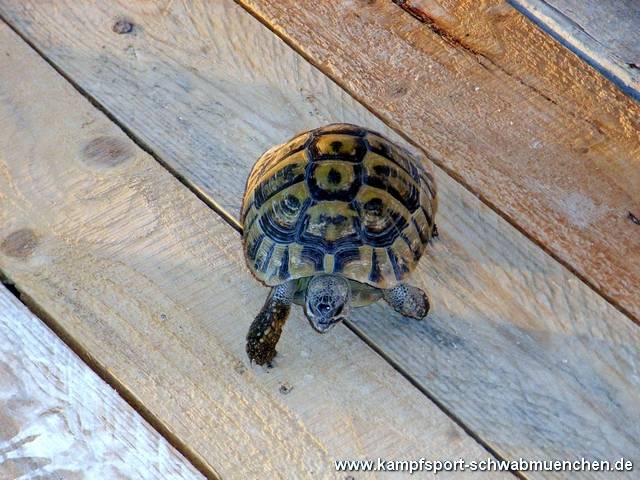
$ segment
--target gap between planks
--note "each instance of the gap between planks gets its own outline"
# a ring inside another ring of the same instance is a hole
[[[126,402],[130,405],[180,452],[205,476],[212,479],[220,478],[213,467],[182,441],[156,416],[125,387],[67,332],[27,295],[20,292],[16,286],[11,286],[17,293],[17,298],[24,304],[67,344],[79,357],[107,383],[115,389]],[[100,102],[89,94],[48,57],[23,35],[8,21],[0,15],[0,19],[46,62],[96,108],[100,111],[140,148],[148,154],[198,198],[238,232],[242,234],[242,227],[237,219],[219,207],[212,197],[161,159],[153,149],[137,136],[104,107]],[[420,384],[404,369],[387,355],[370,339],[349,320],[343,323],[359,338],[411,384],[436,405],[446,415],[497,460],[506,460],[501,455],[439,400]],[[526,478],[519,472],[511,472],[516,478]]]

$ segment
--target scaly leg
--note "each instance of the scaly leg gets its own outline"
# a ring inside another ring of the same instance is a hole
[[[398,312],[405,316],[411,317],[417,319],[423,319],[427,314],[430,307],[428,299],[426,295],[422,290],[412,286],[404,284],[400,284],[395,287],[383,291],[383,299]]]
[[[260,365],[269,364],[277,352],[275,347],[281,335],[283,327],[289,314],[291,304],[295,290],[295,281],[291,281],[286,283],[273,287],[263,307],[251,325],[246,338],[247,339],[246,350],[250,360],[255,362]]]

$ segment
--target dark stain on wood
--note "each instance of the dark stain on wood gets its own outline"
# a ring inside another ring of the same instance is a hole
[[[425,332],[430,340],[442,347],[446,349],[463,347],[465,345],[465,341],[459,336],[453,333],[442,330],[431,323],[426,323],[424,329]]]
[[[408,93],[408,88],[404,85],[395,85],[391,92],[392,96],[399,97],[404,95]]]
[[[293,388],[293,386],[286,382],[284,383],[282,383],[279,388],[279,392],[284,395],[285,395],[291,392]]]
[[[116,166],[133,157],[134,153],[134,149],[130,143],[119,138],[108,136],[100,136],[89,141],[82,149],[82,157],[85,162],[91,165],[112,167]]]
[[[0,244],[0,251],[11,257],[18,258],[25,258],[31,255],[35,250],[39,244],[39,240],[36,234],[31,229],[26,228],[20,229],[8,235]]]
[[[112,31],[118,34],[128,34],[132,32],[134,28],[134,24],[130,21],[125,19],[119,19],[115,21],[112,27]]]

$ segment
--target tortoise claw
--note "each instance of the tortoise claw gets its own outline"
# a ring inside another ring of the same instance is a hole
[[[276,355],[277,351],[270,346],[258,341],[248,340],[246,348],[247,354],[250,360],[250,362],[253,366],[254,361],[258,365],[270,364],[273,359]]]

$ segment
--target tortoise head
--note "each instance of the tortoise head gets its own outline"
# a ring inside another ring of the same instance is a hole
[[[317,275],[312,278],[307,287],[305,299],[305,313],[313,328],[320,333],[324,333],[331,329],[334,325],[345,319],[349,312],[351,300],[351,288],[348,280],[341,276],[335,275]]]

